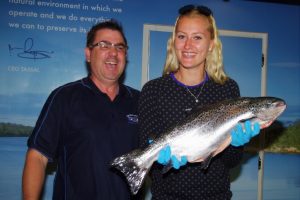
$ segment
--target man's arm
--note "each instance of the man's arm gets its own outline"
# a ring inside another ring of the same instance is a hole
[[[22,180],[22,184],[23,200],[38,200],[44,183],[45,176],[45,172],[48,160],[47,157],[46,157],[34,149],[29,149],[26,156],[25,166],[24,167]]]

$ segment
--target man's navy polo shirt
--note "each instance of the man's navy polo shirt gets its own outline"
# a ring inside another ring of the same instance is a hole
[[[130,193],[125,179],[113,169],[109,165],[114,158],[130,151],[138,146],[137,123],[137,107],[139,92],[125,85],[120,85],[119,93],[113,102],[93,84],[90,78],[86,78],[64,85],[54,90],[48,98],[42,110],[32,134],[28,141],[28,147],[35,149],[47,157],[50,161],[57,160],[58,164],[55,180],[54,188],[53,199],[106,199],[130,199]]]

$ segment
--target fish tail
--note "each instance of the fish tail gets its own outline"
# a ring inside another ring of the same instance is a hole
[[[141,187],[147,174],[149,170],[148,168],[141,167],[135,162],[136,155],[133,154],[137,154],[140,152],[134,151],[135,152],[131,153],[118,157],[112,161],[111,165],[116,168],[124,174],[130,187],[132,194],[136,194]]]

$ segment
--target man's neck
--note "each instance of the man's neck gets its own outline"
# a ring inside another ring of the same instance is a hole
[[[109,81],[102,81],[97,79],[93,77],[91,77],[91,79],[100,91],[104,93],[109,97],[111,101],[113,101],[119,92],[119,83],[114,81],[115,82]]]

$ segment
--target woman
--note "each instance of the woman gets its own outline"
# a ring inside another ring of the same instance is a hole
[[[194,106],[203,106],[227,99],[239,97],[240,93],[237,83],[226,75],[223,68],[222,57],[222,46],[218,36],[216,24],[214,18],[210,9],[204,6],[187,5],[181,8],[171,37],[168,42],[168,48],[166,61],[162,77],[152,80],[145,84],[142,90],[139,105],[140,141],[143,146],[147,145],[149,139],[154,136],[150,134],[160,134],[173,125],[185,117]],[[151,173],[152,184],[151,189],[153,199],[161,199],[165,200],[172,199],[230,199],[232,195],[230,188],[229,170],[240,162],[243,154],[243,147],[236,147],[244,144],[260,131],[257,123],[253,130],[248,122],[247,124],[248,132],[244,133],[239,126],[237,133],[245,137],[238,137],[232,136],[232,141],[227,141],[220,149],[220,153],[213,158],[208,169],[202,171],[200,163],[186,163],[184,158],[178,162],[182,165],[186,165],[178,170],[172,170],[165,174],[160,173],[162,166],[154,163]],[[170,160],[170,155],[167,155],[166,161]],[[166,154],[163,149],[160,156]],[[173,166],[178,160],[174,159]],[[232,145],[227,146],[231,142]],[[165,164],[165,162],[158,162]]]

